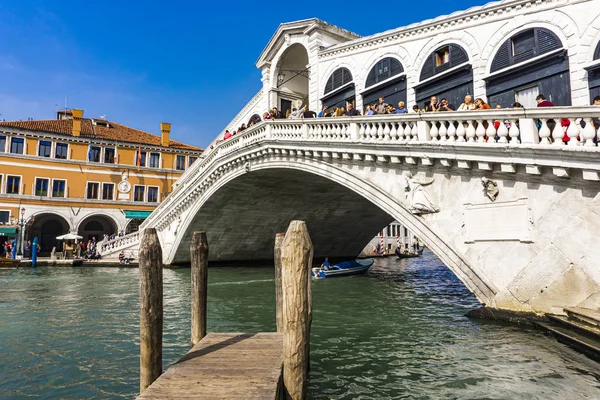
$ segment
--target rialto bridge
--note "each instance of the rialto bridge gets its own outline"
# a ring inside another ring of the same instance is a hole
[[[484,305],[504,309],[543,312],[560,312],[563,307],[578,305],[596,308],[600,302],[600,248],[597,244],[600,231],[600,151],[592,119],[599,117],[598,107],[559,107],[540,109],[509,109],[485,111],[266,121],[215,145],[181,177],[172,193],[141,226],[157,228],[166,264],[189,262],[189,247],[193,231],[207,231],[211,260],[272,260],[274,235],[285,230],[291,219],[306,220],[317,257],[354,257],[381,228],[396,219],[413,232],[463,281]],[[138,232],[116,239],[102,255],[112,258],[122,250],[137,248]],[[568,120],[568,129],[554,122]],[[565,130],[570,142],[563,145]]]

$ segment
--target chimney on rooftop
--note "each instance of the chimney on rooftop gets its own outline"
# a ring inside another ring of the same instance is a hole
[[[160,124],[161,132],[161,146],[165,147],[169,147],[170,135],[171,125],[172,124],[163,122]]]
[[[82,124],[82,120],[84,111],[82,110],[76,109],[72,109],[72,115],[73,119],[72,128],[72,135],[75,136],[79,137],[81,134]]]

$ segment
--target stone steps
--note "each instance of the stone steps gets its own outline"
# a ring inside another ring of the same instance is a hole
[[[572,307],[570,308],[565,308],[564,310],[570,318],[579,320],[589,325],[594,326],[600,330],[600,310],[594,310],[585,308],[577,307]]]
[[[547,321],[536,322],[538,326],[554,335],[560,343],[564,343],[587,355],[591,358],[600,361],[600,313],[596,310],[577,308],[564,309],[568,316],[556,315],[547,315]]]

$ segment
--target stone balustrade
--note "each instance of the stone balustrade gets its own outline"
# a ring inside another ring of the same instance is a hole
[[[134,232],[123,236],[117,237],[111,240],[103,240],[97,243],[97,249],[99,249],[99,254],[103,256],[109,253],[112,255],[120,253],[120,251],[125,250],[138,243],[139,243],[139,232]],[[137,257],[137,250],[134,255]]]
[[[528,173],[540,174],[540,165],[551,168],[555,176],[569,177],[569,168],[583,169],[583,179],[600,181],[600,164],[595,161],[600,154],[597,143],[600,136],[600,127],[594,128],[592,120],[600,117],[600,107],[585,107],[561,107],[526,109],[502,109],[479,111],[401,114],[310,119],[265,121],[213,146],[177,182],[173,191],[144,223],[141,227],[164,225],[187,209],[194,196],[205,190],[234,163],[247,163],[261,157],[274,156],[390,162],[429,166],[439,159],[439,164],[446,167],[470,168],[473,163],[478,169],[491,170],[494,163],[500,164],[500,172],[516,173],[515,164],[526,164]],[[120,238],[114,249],[126,248],[128,239],[135,242],[139,238],[133,234]],[[571,152],[578,157],[571,159],[564,151]]]

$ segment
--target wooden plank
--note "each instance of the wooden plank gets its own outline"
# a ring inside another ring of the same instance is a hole
[[[283,365],[283,333],[211,333],[206,336],[183,357],[166,371],[139,396],[139,400],[158,399],[185,399],[189,398],[202,399],[267,399],[272,400],[278,398]]]

